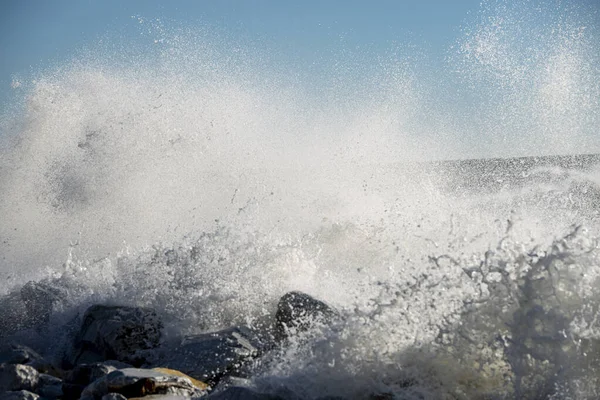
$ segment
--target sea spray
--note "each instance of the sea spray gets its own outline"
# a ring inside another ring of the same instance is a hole
[[[341,323],[308,332],[282,351],[267,355],[256,368],[255,384],[265,390],[311,398],[329,394],[355,398],[384,393],[411,398],[596,398],[598,386],[593,376],[597,368],[598,170],[592,163],[536,159],[480,160],[484,157],[596,152],[599,109],[597,23],[584,7],[486,2],[472,25],[467,25],[442,70],[431,71],[408,52],[396,51],[365,68],[351,56],[341,59],[328,78],[313,80],[300,68],[278,65],[256,44],[239,43],[207,31],[170,27],[168,23],[140,20],[147,42],[138,48],[103,43],[21,85],[23,107],[3,116],[0,168],[0,271],[4,294],[30,279],[51,281],[60,295],[45,338],[31,331],[20,339],[52,345],[57,353],[65,324],[93,302],[154,307],[165,320],[166,340],[240,324],[264,327],[273,314],[278,297],[290,290],[303,290],[335,306],[345,317]],[[431,162],[455,158],[481,159],[446,164]]]

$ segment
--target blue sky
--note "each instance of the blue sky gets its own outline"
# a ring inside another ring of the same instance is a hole
[[[373,1],[320,1],[316,0],[296,1],[248,1],[234,0],[212,1],[102,0],[64,0],[44,1],[22,0],[3,0],[0,5],[0,102],[7,97],[13,77],[25,80],[34,72],[72,57],[83,47],[92,46],[104,37],[111,37],[116,41],[141,35],[132,16],[137,15],[149,20],[158,18],[184,25],[213,27],[235,39],[249,40],[276,49],[279,57],[299,57],[309,62],[311,57],[338,45],[342,37],[348,47],[367,47],[372,51],[385,51],[394,43],[410,43],[441,55],[459,34],[460,25],[479,8],[480,0]]]

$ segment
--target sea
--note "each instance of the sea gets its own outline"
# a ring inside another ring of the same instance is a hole
[[[278,299],[289,290],[304,291],[337,309],[344,317],[330,326],[320,326],[264,358],[250,379],[257,390],[306,400],[336,396],[349,399],[596,399],[600,397],[600,15],[597,4],[565,1],[485,2],[457,30],[459,38],[435,61],[413,43],[395,43],[385,55],[351,47],[322,55],[322,64],[299,68],[254,41],[234,39],[220,30],[134,16],[142,42],[100,40],[82,49],[71,59],[13,81],[14,100],[0,115],[0,295],[8,296],[28,281],[52,282],[62,291],[45,332],[11,333],[18,339],[59,351],[65,323],[95,303],[152,307],[162,316],[166,339],[242,325],[253,326],[273,317]]]

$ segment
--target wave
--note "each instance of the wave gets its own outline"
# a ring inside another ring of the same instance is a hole
[[[440,67],[411,53],[410,46],[395,48],[366,66],[358,55],[337,53],[336,67],[325,63],[318,79],[300,67],[276,64],[266,50],[201,29],[196,30],[140,19],[148,42],[138,47],[106,41],[16,87],[22,102],[3,115],[0,142],[0,275],[6,283],[0,290],[5,296],[30,279],[51,282],[61,294],[45,338],[34,332],[18,333],[20,340],[45,343],[64,336],[63,325],[92,303],[152,306],[167,322],[167,338],[241,325],[255,325],[272,314],[278,297],[290,290],[303,290],[337,307],[346,318],[335,326],[308,332],[308,337],[263,360],[254,380],[263,390],[309,398],[331,395],[361,399],[375,392],[410,398],[597,398],[598,222],[598,128],[600,121],[598,26],[583,5],[485,2]]]

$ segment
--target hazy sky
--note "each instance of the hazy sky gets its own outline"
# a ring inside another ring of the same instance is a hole
[[[343,40],[350,47],[365,46],[374,51],[388,49],[392,43],[411,43],[435,53],[442,53],[459,34],[460,25],[479,8],[480,0],[427,0],[421,1],[383,0],[371,2],[363,1],[320,1],[316,0],[294,1],[248,1],[234,0],[212,1],[104,0],[62,0],[44,1],[22,0],[1,0],[0,5],[0,87],[5,99],[13,78],[26,79],[32,72],[69,58],[82,48],[98,42],[101,37],[109,37],[116,41],[141,35],[133,16],[140,16],[149,20],[158,18],[184,25],[213,27],[232,37],[276,47],[279,56],[291,56],[307,59]]]

